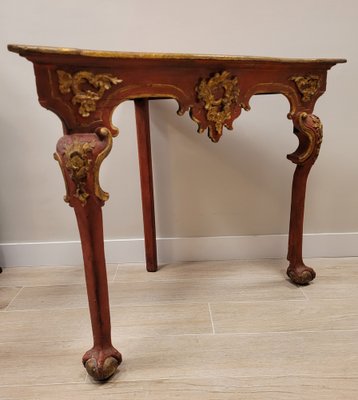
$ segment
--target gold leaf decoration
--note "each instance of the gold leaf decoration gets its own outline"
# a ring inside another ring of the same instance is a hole
[[[59,91],[63,94],[73,93],[72,104],[74,105],[79,104],[78,112],[83,117],[88,117],[90,113],[96,110],[97,101],[101,99],[105,91],[111,88],[112,86],[122,82],[122,80],[110,74],[93,74],[92,72],[82,71],[76,73],[72,75],[69,73],[62,70],[58,70],[57,73],[59,81]],[[91,87],[91,89],[84,87],[85,85]]]
[[[298,137],[300,142],[297,150],[293,153],[287,156],[292,162],[299,165],[303,165],[307,162],[314,163],[318,157],[323,137],[323,127],[319,118],[315,115],[302,112],[298,114],[295,120],[295,133]]]
[[[91,161],[90,156],[95,146],[95,142],[81,142],[77,139],[71,143],[64,146],[64,153],[65,167],[68,172],[70,177],[75,184],[76,190],[74,197],[78,198],[81,201],[82,205],[85,205],[89,196],[86,188],[87,178],[90,167]]]
[[[293,81],[294,81],[296,85],[302,96],[302,101],[305,102],[309,102],[312,98],[317,92],[320,86],[320,77],[315,75],[309,75],[307,76],[294,76],[289,79]]]
[[[204,107],[206,111],[206,117],[209,122],[213,123],[217,134],[221,136],[224,125],[231,128],[228,124],[232,118],[232,107],[237,104],[240,92],[238,85],[238,78],[230,75],[229,71],[225,71],[221,73],[216,73],[211,79],[203,79],[196,88],[197,95],[199,100],[204,103]],[[212,137],[210,130],[211,127],[209,125],[209,135]]]
[[[103,161],[107,156],[110,152],[112,148],[112,141],[113,141],[111,133],[108,128],[104,127],[99,127],[96,131],[97,136],[103,141],[104,140],[106,141],[106,145],[102,151],[98,155],[95,161],[93,170],[94,178],[94,184],[95,194],[98,198],[104,202],[109,199],[109,194],[102,189],[99,182],[99,175],[100,167]]]
[[[312,162],[315,162],[319,154],[320,149],[323,137],[323,129],[322,124],[319,118],[315,115],[302,112],[299,116],[298,122],[301,131],[305,134],[309,141],[309,145],[304,153],[300,158],[300,163],[303,163],[307,160],[312,156]]]

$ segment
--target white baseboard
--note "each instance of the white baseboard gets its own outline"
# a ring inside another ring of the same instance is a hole
[[[179,238],[158,238],[158,263],[168,263],[186,261],[271,258],[285,258],[287,250],[287,235],[258,235],[252,236],[197,237]],[[7,243],[0,244],[0,266],[58,265],[74,265],[83,264],[80,243],[76,241],[62,242]],[[308,234],[304,235],[304,257],[349,257],[358,256],[358,231],[348,233],[328,233]],[[106,258],[107,263],[144,263],[144,239],[115,239],[117,240],[105,240]]]

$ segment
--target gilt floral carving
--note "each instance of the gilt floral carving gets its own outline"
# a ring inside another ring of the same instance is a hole
[[[309,75],[307,76],[293,76],[289,79],[293,81],[294,81],[298,89],[302,96],[302,101],[305,102],[309,102],[312,98],[317,92],[320,86],[320,77],[315,75]]]
[[[74,196],[80,200],[83,206],[85,205],[89,196],[86,187],[88,174],[90,167],[92,161],[90,157],[91,157],[93,150],[95,146],[95,142],[81,142],[78,140],[74,140],[73,142],[65,145],[63,157],[64,157],[64,166],[68,172],[69,175],[76,187],[76,190]]]
[[[323,127],[321,122],[318,116],[312,114],[308,114],[304,112],[299,115],[298,123],[301,131],[308,137],[309,141],[309,145],[306,151],[301,158],[301,162],[306,160],[312,156],[312,162],[314,163],[317,158],[319,154],[320,149],[323,137]]]
[[[231,75],[227,70],[221,73],[217,73],[212,77],[208,79],[202,79],[196,88],[198,100],[203,103],[206,114],[206,118],[209,123],[209,135],[213,140],[217,134],[217,136],[221,136],[223,128],[226,125],[230,130],[233,117],[233,109],[238,103],[240,91],[238,84],[238,78]]]
[[[319,154],[320,149],[323,137],[323,127],[319,118],[315,115],[304,112],[300,112],[294,119],[295,128],[295,132],[299,139],[300,144],[297,150],[292,154],[288,156],[291,161],[299,165],[303,165],[307,162],[314,164]]]
[[[96,110],[98,100],[101,99],[105,91],[111,88],[112,86],[122,82],[122,80],[110,74],[94,74],[91,72],[85,71],[81,71],[74,74],[73,75],[62,70],[57,70],[57,73],[59,81],[59,89],[62,95],[63,94],[73,93],[72,102],[73,105],[79,105],[78,113],[83,117],[88,117],[90,113]]]

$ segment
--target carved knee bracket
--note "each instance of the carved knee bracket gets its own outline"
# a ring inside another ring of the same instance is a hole
[[[59,162],[64,178],[66,189],[66,194],[63,199],[72,206],[78,204],[85,206],[90,197],[102,204],[109,198],[109,194],[102,190],[99,183],[99,172],[101,164],[104,159],[110,152],[112,145],[112,136],[109,130],[103,127],[97,129],[95,133],[86,133],[66,135],[59,140],[54,158]]]
[[[315,115],[304,112],[301,112],[296,114],[292,117],[294,125],[294,132],[299,140],[299,146],[295,152],[287,156],[287,158],[297,165],[303,165],[307,163],[313,164],[316,160],[319,154],[321,144],[323,135],[323,128],[320,119]]]

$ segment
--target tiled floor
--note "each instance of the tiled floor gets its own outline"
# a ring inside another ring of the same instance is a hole
[[[0,277],[0,400],[116,399],[127,400],[306,400],[358,400],[358,258],[306,260],[317,270],[317,279],[310,286],[298,287],[288,282],[285,276],[286,261],[277,260],[202,262],[165,265],[156,273],[146,273],[143,265],[109,265],[113,342],[123,355],[124,360],[117,374],[106,384],[95,383],[87,376],[81,364],[82,354],[91,346],[91,335],[82,267],[50,267],[6,268]]]

